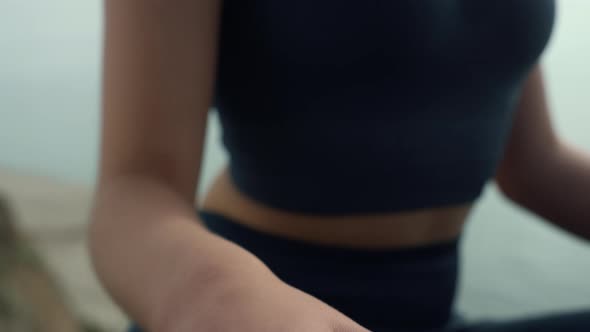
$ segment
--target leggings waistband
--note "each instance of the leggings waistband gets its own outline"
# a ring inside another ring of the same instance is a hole
[[[318,244],[290,238],[281,235],[265,233],[237,222],[221,214],[204,210],[198,210],[199,215],[208,229],[231,240],[254,248],[270,246],[285,253],[292,253],[298,256],[309,256],[310,254],[314,257],[335,259],[339,261],[345,259],[349,264],[351,260],[362,262],[379,262],[384,260],[409,261],[424,259],[434,259],[454,254],[458,250],[459,238],[445,242],[408,248],[392,249],[355,248]]]

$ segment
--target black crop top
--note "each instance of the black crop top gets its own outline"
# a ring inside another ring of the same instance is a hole
[[[554,25],[555,0],[294,0],[224,0],[223,4],[214,105],[218,112],[223,130],[222,141],[228,152],[232,179],[241,191],[260,202],[272,207],[306,213],[327,214],[381,213],[471,202],[478,197],[500,160],[522,84],[547,45]]]

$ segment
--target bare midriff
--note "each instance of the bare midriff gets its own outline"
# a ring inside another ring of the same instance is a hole
[[[201,210],[220,214],[229,218],[235,222],[266,233],[280,235],[312,243],[357,248],[370,248],[379,249],[412,247],[446,242],[457,238],[461,232],[473,205],[472,203],[448,206],[437,208],[388,213],[322,216],[286,211],[269,206],[255,200],[238,190],[232,181],[227,168],[225,166],[216,177],[206,192],[196,203]]]

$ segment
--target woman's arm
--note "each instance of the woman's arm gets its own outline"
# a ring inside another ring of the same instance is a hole
[[[99,174],[89,236],[89,247],[95,269],[102,283],[114,300],[139,324],[150,331],[168,331],[169,322],[186,310],[198,310],[215,291],[216,296],[246,271],[262,271],[261,275],[270,272],[256,257],[240,247],[207,231],[198,221],[193,203],[200,170],[206,119],[212,96],[220,0],[105,0],[105,38],[103,66],[102,124]]]
[[[541,67],[537,66],[532,72],[525,85],[518,107],[513,128],[508,142],[503,160],[500,164],[496,176],[497,183],[502,192],[513,201],[530,211],[569,232],[590,240],[590,154],[580,150],[566,143],[556,135],[552,126],[545,93]]]

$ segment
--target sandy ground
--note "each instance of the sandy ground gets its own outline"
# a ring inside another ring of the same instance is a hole
[[[113,332],[124,330],[128,320],[113,303],[100,286],[92,270],[85,244],[85,230],[90,203],[91,191],[86,187],[71,185],[45,178],[4,170],[0,170],[0,192],[12,201],[21,231],[33,240],[34,245],[45,260],[61,284],[69,302],[78,313]]]

